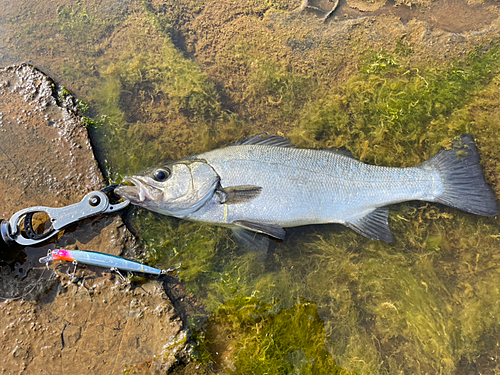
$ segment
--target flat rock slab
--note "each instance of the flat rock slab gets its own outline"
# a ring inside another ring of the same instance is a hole
[[[50,249],[66,247],[97,251],[119,255],[135,241],[118,215],[108,215],[91,219],[67,229],[63,236],[43,246],[21,248],[10,254],[0,254],[0,298],[0,315],[0,347],[4,354],[0,360],[0,369],[7,373],[41,373],[58,374],[121,373],[125,369],[145,369],[149,372],[164,372],[175,362],[174,356],[185,349],[185,336],[180,319],[176,318],[173,307],[160,282],[151,281],[138,288],[134,288],[99,268],[79,268],[76,278],[71,283],[69,273],[73,272],[73,265],[52,265],[49,270],[43,268],[37,260]],[[0,217],[7,219],[18,210],[35,205],[57,207],[79,202],[86,193],[103,188],[105,183],[94,156],[86,128],[82,124],[77,102],[73,96],[31,65],[23,64],[0,69],[0,203]]]
[[[86,129],[82,125],[72,96],[64,90],[58,88],[50,79],[28,64],[0,69],[0,192],[3,202],[0,208],[1,216],[8,217],[15,211],[30,205],[38,205],[59,206],[79,202],[87,192],[104,187],[104,181],[94,157]]]
[[[172,305],[159,284],[150,281],[141,288],[131,289],[127,286],[120,285],[117,278],[95,277],[92,272],[86,272],[87,276],[83,285],[70,282],[68,276],[58,278],[63,284],[50,304],[22,301],[9,301],[0,304],[0,345],[4,354],[0,360],[0,368],[7,373],[84,374],[121,374],[126,369],[132,370],[143,367],[149,373],[164,373],[176,362],[175,355],[184,350],[186,339],[181,320],[175,316]]]

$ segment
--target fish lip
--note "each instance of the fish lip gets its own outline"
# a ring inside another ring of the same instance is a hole
[[[133,177],[128,177],[124,178],[123,183],[127,185],[120,186],[115,189],[115,193],[122,198],[130,200],[132,203],[137,204],[143,203],[147,201],[152,200],[158,196],[162,192],[154,186],[150,185],[147,181],[143,179],[138,176]],[[151,188],[147,189],[146,187]]]
[[[139,195],[138,193],[140,189],[140,186],[133,182],[128,178],[127,178],[122,182],[127,183],[131,183],[132,185],[128,184],[126,185],[121,185],[115,188],[114,193],[121,198],[128,200],[129,200],[133,203],[138,203],[139,201]]]

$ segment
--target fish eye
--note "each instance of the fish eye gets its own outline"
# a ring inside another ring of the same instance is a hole
[[[165,181],[170,175],[170,171],[165,169],[159,169],[155,171],[153,175],[154,179],[159,182]]]

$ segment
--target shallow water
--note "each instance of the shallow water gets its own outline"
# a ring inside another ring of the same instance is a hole
[[[301,2],[255,1],[193,1],[93,2],[89,1],[46,3],[0,1],[3,11],[0,17],[0,65],[29,61],[88,104],[87,123],[100,165],[111,181],[119,181],[123,176],[170,160],[231,143],[242,137],[265,131],[286,135],[301,147],[347,147],[364,162],[405,167],[425,160],[463,132],[473,133],[479,145],[487,180],[500,193],[499,48],[500,35],[499,10],[495,3],[468,3],[464,1],[407,2],[411,7],[388,3],[373,12],[360,12],[361,2],[340,2],[340,8],[323,24],[318,11],[293,12]],[[144,260],[155,266],[179,267],[177,275],[192,297],[203,304],[205,313],[187,314],[200,362],[217,370],[239,373],[395,373],[492,374],[500,371],[500,282],[500,228],[496,218],[481,218],[441,206],[410,203],[392,206],[389,223],[396,239],[393,244],[370,241],[338,225],[311,226],[287,230],[287,239],[267,255],[250,253],[240,248],[225,229],[180,221],[132,208],[125,215],[130,226],[142,240]],[[330,1],[316,3],[327,11]]]

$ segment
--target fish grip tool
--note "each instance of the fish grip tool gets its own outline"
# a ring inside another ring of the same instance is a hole
[[[8,220],[2,220],[0,224],[0,231],[2,240],[9,245],[15,243],[25,246],[35,245],[44,241],[52,237],[68,226],[87,218],[98,215],[118,211],[126,207],[131,202],[127,200],[122,201],[114,194],[114,189],[119,185],[115,184],[104,188],[99,191],[94,191],[89,193],[79,202],[68,206],[56,208],[52,207],[38,206],[31,207],[18,211]],[[35,232],[34,218],[37,213],[45,213],[49,218],[46,222],[50,222],[50,227],[42,233]]]

